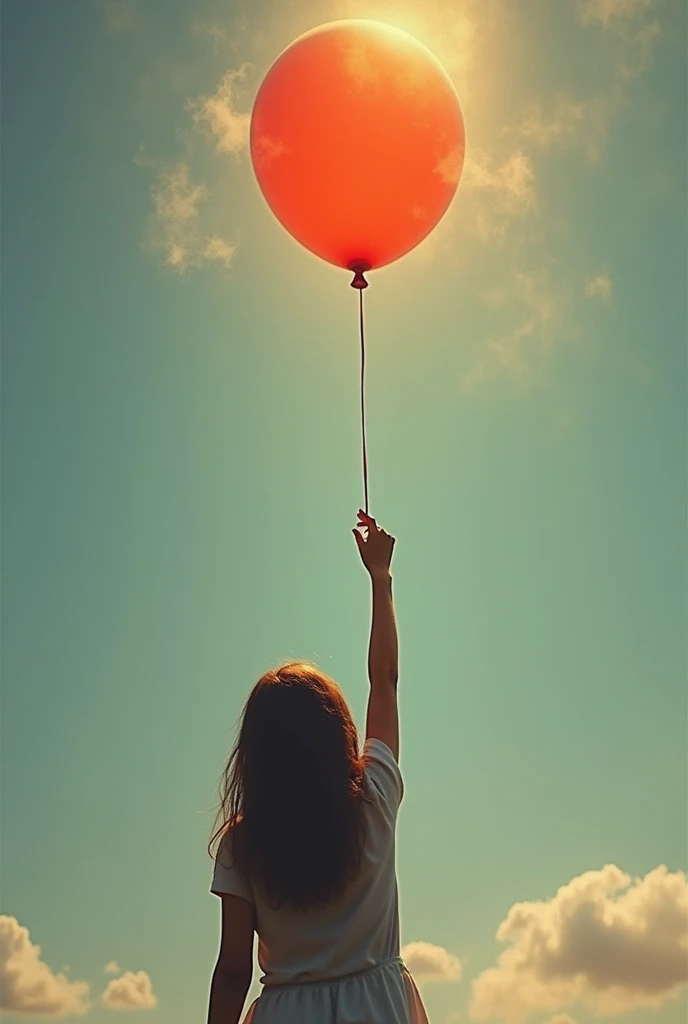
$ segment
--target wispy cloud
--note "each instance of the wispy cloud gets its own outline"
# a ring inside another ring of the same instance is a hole
[[[107,974],[117,974],[121,973],[121,969],[119,965],[114,961],[109,961],[104,967],[104,972]]]
[[[101,996],[103,1005],[110,1009],[119,1010],[152,1009],[156,1007],[158,1002],[157,996],[154,994],[150,977],[146,971],[141,970],[137,972],[126,971],[121,977],[112,979]]]
[[[654,0],[579,0],[577,11],[580,22],[592,30],[600,27],[604,32],[610,70],[609,88],[600,95],[583,98],[561,93],[546,102],[531,104],[520,123],[505,129],[505,134],[513,134],[541,150],[557,147],[580,147],[591,161],[597,161],[603,153],[612,119],[626,106],[631,82],[641,76],[652,64],[656,47],[662,35],[661,23],[653,15]]]
[[[60,1017],[72,1014],[81,1016],[90,1010],[89,985],[86,981],[70,981],[64,973],[54,972],[41,958],[41,947],[32,942],[29,931],[12,916],[0,915],[0,1010],[11,1013],[39,1014],[48,1017]]]
[[[618,75],[623,81],[639,77],[653,64],[655,49],[663,34],[661,23],[656,19],[644,24],[632,32],[626,32],[619,34],[622,42],[618,66]]]
[[[460,960],[443,947],[424,941],[417,941],[406,944],[401,951],[401,955],[409,969],[418,981],[454,981],[461,979],[462,967]]]
[[[153,209],[145,239],[146,248],[163,253],[165,265],[182,274],[190,267],[199,267],[207,263],[218,263],[227,268],[231,265],[237,246],[216,234],[205,233],[201,223],[200,208],[209,196],[205,184],[193,182],[188,164],[182,160],[171,166],[160,165],[143,155],[137,158],[138,164],[152,170],[155,175],[151,190]]]
[[[202,250],[202,259],[205,261],[222,263],[225,267],[229,267],[236,250],[236,245],[231,245],[225,240],[218,236],[209,236],[206,240]]]
[[[242,151],[248,144],[250,120],[250,113],[239,111],[236,98],[237,83],[244,78],[249,65],[244,63],[239,69],[229,70],[222,78],[214,94],[189,101],[188,106],[193,115],[194,123],[205,124],[216,141],[217,150],[223,153],[236,154]]]
[[[560,95],[555,98],[549,111],[545,111],[541,105],[534,104],[529,107],[522,123],[515,128],[504,130],[513,132],[541,148],[548,148],[556,144],[566,143],[576,139],[581,131],[586,112],[586,104],[576,101],[565,95]]]
[[[464,188],[491,192],[510,212],[521,212],[535,206],[534,171],[530,159],[520,150],[513,151],[503,162],[495,161],[484,151],[474,150],[471,158],[467,161],[463,182]]]
[[[228,37],[228,33],[226,28],[216,22],[207,22],[202,19],[198,18],[192,23],[191,31],[193,35],[200,39],[206,39],[210,41],[214,53],[219,54],[221,50],[227,43]]]
[[[489,305],[503,309],[513,318],[513,326],[489,338],[483,353],[472,367],[460,376],[460,389],[465,392],[472,391],[483,382],[507,375],[522,386],[528,387],[532,382],[534,360],[551,349],[555,342],[556,334],[567,300],[562,290],[553,285],[549,269],[546,265],[538,271],[514,271],[505,285],[485,293],[483,299]]]
[[[591,161],[597,161],[603,152],[611,119],[622,101],[619,89],[615,85],[609,95],[590,98],[584,101],[560,94],[547,103],[533,103],[526,110],[523,121],[516,125],[504,129],[504,134],[512,134],[540,150],[548,150],[556,148],[582,148]]]
[[[587,871],[559,889],[550,900],[515,903],[497,930],[497,940],[511,946],[499,956],[497,965],[482,972],[473,982],[469,1016],[476,1022],[496,1016],[511,1024],[521,1024],[531,1013],[562,1011],[580,1000],[599,1015],[611,1015],[645,1008],[654,1010],[678,994],[688,982],[688,886],[685,872],[671,872],[663,865],[635,880],[611,863],[600,870]]]
[[[586,281],[585,291],[587,296],[591,298],[598,298],[605,303],[610,303],[612,298],[613,288],[613,282],[611,276],[607,273],[602,272],[594,275]]]
[[[502,160],[491,157],[486,151],[475,148],[467,151],[461,187],[466,196],[462,198],[467,230],[484,242],[504,243],[510,226],[514,220],[521,220],[536,209],[535,172],[530,158],[518,148]]]

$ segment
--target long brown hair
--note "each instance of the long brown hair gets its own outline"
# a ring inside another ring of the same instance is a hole
[[[220,781],[220,806],[212,828],[220,822],[207,847],[211,857],[213,844],[219,837],[218,852],[231,828],[231,849],[237,867],[254,885],[260,887],[275,910],[285,905],[302,910],[327,903],[341,894],[359,870],[365,831],[363,814],[364,766],[359,750],[357,730],[346,701],[337,683],[309,662],[288,662],[263,674],[245,701],[238,735]]]

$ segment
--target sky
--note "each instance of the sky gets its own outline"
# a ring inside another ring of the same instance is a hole
[[[203,1018],[219,941],[220,903],[209,891],[212,863],[207,853],[218,785],[244,699],[263,671],[287,658],[309,659],[340,682],[362,729],[371,595],[351,533],[362,501],[357,306],[348,275],[302,249],[274,219],[258,188],[246,148],[252,100],[270,63],[301,32],[337,18],[372,17],[409,31],[436,54],[456,84],[466,122],[466,164],[453,205],[432,235],[404,259],[369,275],[366,389],[371,514],[397,538],[393,566],[400,644],[401,767],[406,789],[396,836],[403,954],[418,981],[432,1024],[596,1024],[680,1024],[686,1017],[688,736],[686,538],[686,5],[680,0],[297,0],[198,0],[4,0],[2,30],[2,805],[0,984],[2,1009],[28,1022],[64,1019],[180,1024]]]

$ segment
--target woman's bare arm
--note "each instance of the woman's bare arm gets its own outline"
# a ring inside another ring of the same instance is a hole
[[[398,675],[398,637],[392,591],[392,577],[390,571],[371,574],[372,592],[372,616],[368,658],[368,671],[371,685],[378,683],[391,683],[396,686]]]
[[[371,689],[369,697],[366,722],[366,738],[376,738],[387,744],[397,760],[399,751],[399,730],[397,696],[398,666],[398,637],[392,590],[392,578],[390,566],[395,539],[379,527],[373,518],[359,510],[359,525],[368,528],[367,540],[363,539],[358,530],[354,531],[363,562],[370,575],[372,590],[372,616],[368,658],[368,671]]]

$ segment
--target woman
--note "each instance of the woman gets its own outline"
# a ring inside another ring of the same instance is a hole
[[[254,931],[258,933],[262,991],[243,1019],[243,1024],[429,1024],[418,990],[399,954],[399,921],[395,857],[395,827],[404,787],[398,765],[399,736],[397,703],[398,643],[392,593],[391,560],[395,539],[360,509],[354,536],[372,584],[372,619],[368,659],[370,687],[364,748],[360,754],[352,715],[338,685],[315,667],[303,662],[288,663],[266,673],[254,687],[245,705],[239,735],[223,775],[219,827],[210,841],[219,840],[211,890],[222,899],[222,940],[211,984],[208,1024],[238,1024],[252,979]]]

